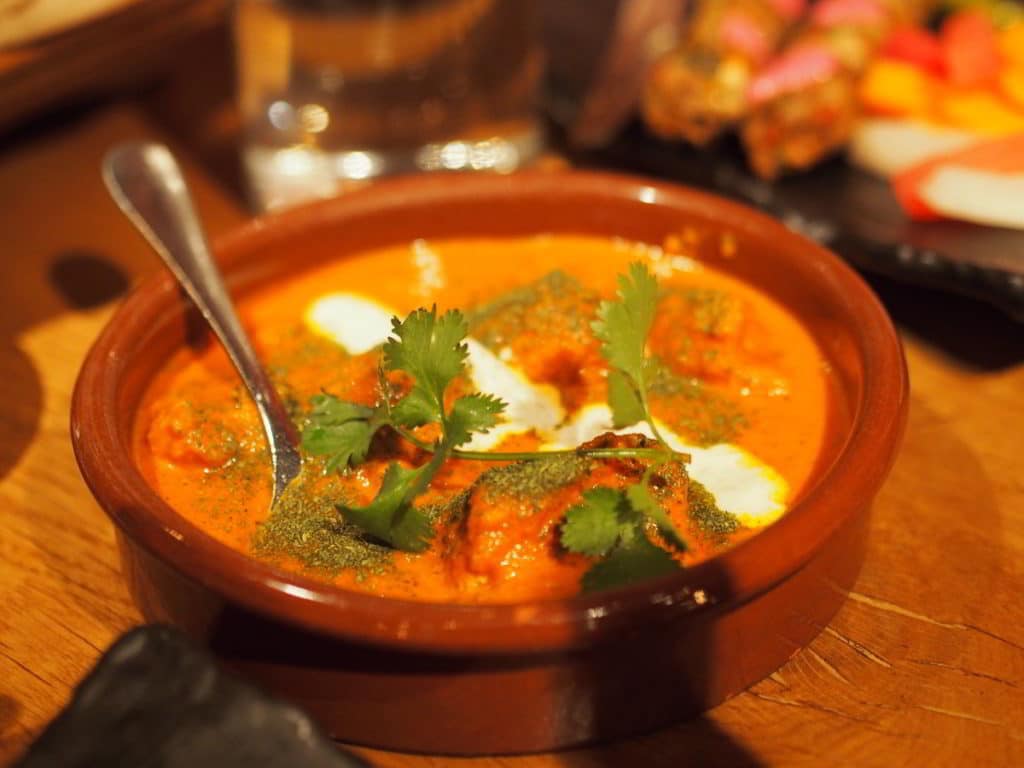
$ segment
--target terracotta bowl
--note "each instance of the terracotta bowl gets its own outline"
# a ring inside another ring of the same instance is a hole
[[[462,235],[519,235],[549,232],[591,233],[657,243],[686,226],[700,234],[696,255],[752,283],[790,308],[814,334],[834,369],[835,405],[828,417],[830,434],[813,481],[781,521],[718,557],[669,579],[588,597],[500,606],[422,604],[357,594],[250,559],[206,536],[161,500],[134,465],[130,449],[133,419],[144,388],[173,350],[196,338],[198,319],[165,273],[151,278],[131,294],[98,338],[81,371],[72,406],[72,439],[83,477],[116,526],[124,574],[145,617],[177,625],[206,642],[238,671],[307,709],[340,740],[400,750],[445,753],[500,753],[538,751],[636,733],[696,714],[730,697],[778,668],[818,633],[839,607],[862,562],[869,506],[889,469],[901,439],[907,406],[907,378],[900,345],[887,314],[861,279],[834,255],[751,209],[700,192],[634,177],[573,172],[508,176],[410,177],[249,224],[215,244],[230,286],[236,294],[309,265],[385,244]],[[728,260],[718,254],[722,232],[735,239],[736,255]]]

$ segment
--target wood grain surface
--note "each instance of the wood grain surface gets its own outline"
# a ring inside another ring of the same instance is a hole
[[[509,766],[513,768],[713,765],[1004,766],[1024,764],[1024,467],[1024,330],[971,303],[881,284],[883,296],[901,327],[911,372],[912,399],[907,439],[893,473],[875,505],[868,558],[852,595],[819,637],[771,677],[697,720],[630,741],[551,755],[460,760],[364,751],[377,766]],[[115,636],[141,620],[120,580],[111,527],[78,476],[67,434],[69,400],[77,368],[117,297],[133,279],[157,268],[141,240],[120,217],[102,189],[97,170],[102,151],[120,140],[160,134],[133,108],[117,108],[0,150],[0,232],[5,233],[0,261],[0,430],[0,764],[12,761],[59,710],[71,689]],[[241,206],[193,162],[186,166],[208,226],[217,233],[242,220]]]

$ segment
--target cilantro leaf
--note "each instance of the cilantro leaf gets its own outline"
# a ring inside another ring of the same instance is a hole
[[[373,414],[373,409],[365,405],[344,401],[332,395],[326,393],[322,393],[312,397],[310,401],[312,406],[310,417],[317,420],[320,424],[325,425],[339,424],[356,419],[367,419]]]
[[[592,327],[598,340],[602,342],[601,351],[610,367],[608,383],[608,401],[613,414],[614,425],[619,428],[647,420],[655,436],[661,439],[647,402],[647,374],[652,362],[646,355],[647,337],[653,324],[657,303],[657,280],[643,263],[635,262],[629,266],[629,275],[619,275],[618,299],[601,301]]]
[[[375,409],[359,404],[348,402],[327,394],[319,394],[311,399],[312,409],[302,433],[302,447],[309,455],[330,456],[326,466],[327,471],[333,471],[341,467],[362,462],[368,453],[373,436],[384,423],[380,415]]]
[[[621,489],[599,486],[584,492],[582,501],[569,509],[561,529],[560,541],[564,549],[600,559],[583,575],[582,586],[584,592],[606,589],[670,573],[681,568],[671,553],[653,543],[648,537],[644,524],[649,520],[654,522],[662,536],[681,552],[687,547],[673,524],[646,484],[646,477],[644,481]]]
[[[343,517],[373,537],[406,551],[423,551],[433,534],[431,520],[413,504],[458,445],[470,441],[474,433],[485,432],[494,425],[505,404],[494,396],[478,393],[459,397],[447,413],[445,409],[445,393],[451,382],[464,372],[468,350],[464,341],[468,331],[467,321],[459,311],[450,311],[439,317],[436,308],[416,310],[404,320],[392,319],[393,333],[383,348],[382,369],[405,373],[414,379],[410,391],[391,407],[386,377],[381,375],[382,402],[378,409],[358,412],[333,405],[334,418],[342,423],[331,425],[334,442],[328,446],[335,451],[338,463],[364,459],[377,422],[394,426],[398,430],[436,423],[442,427],[441,437],[428,449],[433,454],[429,462],[416,469],[408,469],[393,463],[387,468],[377,494],[370,504],[360,507],[341,505],[339,510]],[[310,433],[314,447],[325,449],[326,435]]]
[[[448,385],[463,372],[468,351],[463,342],[468,332],[468,323],[460,312],[452,310],[439,317],[435,306],[432,310],[418,309],[402,321],[393,317],[393,335],[383,346],[384,367],[389,370],[406,372],[416,380],[412,391],[394,409],[405,417],[419,419],[419,424],[443,420],[443,395]],[[411,398],[411,404],[403,407],[401,403]]]
[[[432,526],[425,515],[411,504],[410,496],[429,465],[413,469],[407,469],[396,463],[391,463],[385,472],[380,489],[369,505],[361,506],[338,505],[339,511],[345,519],[372,536],[399,549],[407,551],[421,551],[426,548],[433,533]]]
[[[343,424],[324,427],[309,427],[303,432],[302,447],[311,455],[330,455],[324,470],[331,472],[343,467],[360,463],[366,458],[372,438],[372,431],[368,421],[351,421]]]
[[[434,534],[434,528],[431,520],[422,510],[410,504],[392,525],[389,543],[400,551],[413,552],[421,552],[427,548]]]
[[[629,544],[616,547],[607,557],[593,566],[582,576],[582,589],[586,593],[610,589],[641,581],[666,576],[682,569],[677,562],[669,553],[653,544],[645,536],[641,535],[633,538]]]
[[[631,507],[639,513],[646,516],[654,522],[662,536],[679,551],[684,551],[688,548],[686,543],[662,506],[653,495],[645,478],[643,482],[631,485],[626,489],[625,493]]]
[[[409,428],[414,428],[438,421],[439,417],[436,404],[431,396],[424,390],[414,387],[411,391],[391,407],[391,417],[395,424]]]
[[[653,323],[657,302],[657,281],[643,262],[634,262],[629,266],[629,276],[619,275],[618,301],[602,301],[598,310],[598,318],[592,325],[599,340],[603,342],[602,353],[612,367],[617,368],[636,381],[642,381],[647,336]]]
[[[645,420],[646,415],[644,406],[637,393],[624,373],[617,369],[611,369],[607,378],[608,393],[608,401],[613,417],[613,425],[617,430]]]
[[[445,439],[453,448],[470,441],[474,432],[485,433],[497,423],[497,416],[503,412],[506,406],[502,400],[488,394],[477,393],[460,397],[455,401],[447,418]]]
[[[606,487],[596,487],[583,492],[583,500],[569,509],[561,529],[561,543],[567,550],[591,556],[601,556],[607,554],[618,542],[621,528],[620,517],[625,500],[620,491]]]
[[[412,390],[392,408],[391,416],[400,426],[413,427],[438,421],[445,430],[437,448],[449,450],[469,441],[475,432],[485,432],[496,424],[496,418],[506,406],[499,398],[480,393],[463,396],[455,401],[449,414],[444,411],[444,395],[451,382],[464,372],[468,349],[464,341],[468,332],[468,323],[460,312],[453,310],[437,317],[436,307],[430,310],[418,309],[403,321],[393,320],[393,335],[384,346],[384,365],[388,370],[402,371],[414,377]]]

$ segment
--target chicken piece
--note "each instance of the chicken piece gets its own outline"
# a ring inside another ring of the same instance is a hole
[[[741,299],[732,294],[712,289],[698,288],[681,288],[667,290],[660,300],[650,339],[651,350],[679,375],[719,383],[728,383],[737,367],[736,350],[744,345],[745,332],[749,323],[748,312]]]
[[[555,271],[532,283],[508,292],[468,313],[471,335],[503,359],[511,358],[533,382],[552,385],[558,390],[564,407],[571,412],[587,401],[594,392],[603,392],[602,372],[605,367],[598,342],[590,327],[595,318],[600,299],[598,294],[584,287],[580,282],[560,271]]]
[[[643,116],[646,124],[653,133],[665,139],[682,139],[696,145],[705,145],[743,117],[746,110],[746,92],[752,73],[750,64],[738,56],[722,55],[713,51],[684,47],[675,50],[660,59],[651,67],[642,100]]]
[[[225,466],[244,453],[254,455],[264,450],[259,420],[254,407],[239,385],[219,381],[215,384],[185,386],[183,390],[184,397],[165,398],[155,402],[151,408],[151,418],[146,436],[154,456],[175,464],[206,469],[213,469]]]
[[[584,491],[598,486],[620,488],[639,482],[647,465],[639,459],[593,459],[577,456],[561,456],[539,461],[517,463],[485,472],[455,504],[454,520],[447,535],[449,571],[452,579],[465,591],[474,593],[501,581],[503,592],[512,593],[509,582],[520,583],[523,594],[540,594],[568,581],[575,582],[591,563],[588,558],[564,551],[558,542],[559,529],[568,509],[581,501]],[[680,531],[689,527],[688,477],[682,465],[671,463],[659,469],[650,482],[653,490]],[[608,432],[587,443],[584,447],[649,447],[656,443],[640,435],[615,435]]]
[[[742,298],[730,293],[702,288],[671,288],[662,295],[649,342],[649,349],[659,362],[648,381],[654,415],[691,443],[704,446],[733,441],[748,424],[744,396],[756,393],[780,393],[788,389],[788,381],[779,371],[781,353],[767,328]]]

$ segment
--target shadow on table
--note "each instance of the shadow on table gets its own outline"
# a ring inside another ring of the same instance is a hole
[[[0,479],[4,478],[15,466],[37,431],[42,405],[42,394],[40,377],[30,358],[16,345],[17,330],[5,327],[10,318],[4,316],[0,321],[0,371],[4,384],[3,397],[0,401],[0,426],[3,430],[3,438],[0,442]],[[0,302],[4,302],[4,296],[0,292]]]
[[[99,254],[82,251],[73,251],[54,254],[8,253],[0,262],[0,373],[3,381],[4,396],[0,403],[0,423],[4,431],[4,439],[0,443],[0,478],[5,477],[17,463],[37,432],[43,403],[43,382],[31,359],[22,347],[21,337],[33,327],[68,310],[88,310],[102,305],[120,296],[128,288],[128,279],[122,269]]]
[[[18,701],[10,696],[0,694],[0,755],[4,754],[3,746],[13,741],[15,735],[11,732],[17,728],[16,724],[22,708]]]
[[[127,279],[119,267],[99,253],[50,251],[39,236],[51,222],[55,232],[67,226],[63,206],[71,207],[79,203],[65,179],[55,183],[43,173],[25,173],[20,153],[35,151],[33,145],[59,140],[59,135],[88,120],[95,102],[87,98],[61,106],[32,120],[8,128],[0,132],[0,202],[8,192],[14,205],[0,205],[0,222],[6,235],[0,257],[0,375],[5,393],[0,402],[0,425],[4,439],[0,443],[0,480],[13,469],[36,434],[44,399],[43,381],[23,346],[22,338],[30,329],[71,309],[90,309],[118,296],[127,286]],[[18,218],[38,210],[51,218],[39,228]]]
[[[562,756],[562,763],[569,768],[614,768],[640,766],[647,768],[689,768],[697,766],[704,768],[756,768],[762,764],[749,752],[721,729],[705,714],[690,721],[647,736],[606,745],[602,748],[567,753]]]
[[[665,625],[662,629],[642,628],[629,632],[606,653],[595,649],[602,660],[590,667],[596,676],[593,682],[593,727],[597,741],[596,747],[565,751],[559,757],[567,768],[610,768],[638,766],[649,768],[687,768],[691,766],[723,766],[749,768],[759,765],[754,756],[715,723],[702,709],[722,695],[719,686],[731,673],[722,666],[745,667],[747,663],[759,663],[742,654],[732,655],[743,643],[736,644],[735,634],[738,626],[727,620],[713,621],[699,611],[684,620]],[[779,627],[764,627],[764,633],[771,636],[768,646],[786,633]],[[642,723],[663,723],[657,730],[644,732]],[[644,734],[625,738],[618,735],[632,733]],[[727,688],[736,690],[737,682]]]

